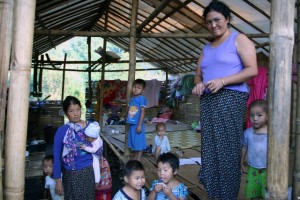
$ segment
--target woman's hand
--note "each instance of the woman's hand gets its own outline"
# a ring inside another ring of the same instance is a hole
[[[59,178],[60,179],[56,179],[55,190],[56,193],[60,195],[63,195],[63,187],[61,179]]]
[[[192,91],[192,93],[200,97],[203,93],[204,89],[205,91],[205,87],[203,83],[203,82],[201,82],[196,85],[195,86]]]
[[[223,78],[218,78],[220,79],[215,79],[208,81],[206,85],[204,86],[207,88],[212,92],[210,93],[215,93],[217,92],[224,87],[225,82],[224,82]]]

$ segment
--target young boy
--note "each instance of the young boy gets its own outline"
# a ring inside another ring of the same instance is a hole
[[[188,191],[187,186],[177,180],[175,176],[177,173],[179,169],[179,160],[177,156],[170,152],[166,153],[164,153],[159,156],[157,162],[157,167],[158,175],[159,179],[153,181],[151,186],[150,193],[147,198],[147,200],[158,200],[162,199],[166,200],[175,199],[183,200],[187,199],[188,193]]]
[[[130,148],[134,151],[135,151],[134,159],[140,161],[141,161],[141,158],[143,150],[146,149],[146,140],[144,122],[143,122],[147,103],[146,99],[142,94],[143,90],[145,89],[146,83],[144,80],[140,79],[136,79],[133,83],[132,88],[132,92],[133,96],[131,98],[129,103],[129,107],[127,119],[126,122],[131,125],[130,126],[128,137],[128,148]]]
[[[162,122],[158,122],[156,126],[156,130],[157,134],[155,135],[153,148],[152,149],[152,153],[154,154],[155,160],[157,160],[159,155],[169,152],[171,150],[168,138],[165,134],[166,134],[166,125]]]
[[[55,183],[56,185],[55,179],[52,178],[53,172],[53,162],[54,158],[53,155],[47,155],[49,156],[45,156],[43,160],[43,170],[46,176],[45,179],[45,188],[50,190],[50,192],[52,200],[62,200],[65,198],[61,195],[58,195],[55,191]]]
[[[243,147],[242,148],[241,166],[242,172],[246,173],[246,169],[244,165],[244,161],[246,156],[248,150],[248,165],[249,165],[247,174],[245,194],[246,198],[257,199],[261,198],[265,199],[266,189],[266,177],[267,169],[266,171],[267,163],[267,132],[268,110],[268,106],[266,100],[254,100],[250,105],[250,120],[253,126],[253,127],[246,129],[244,133],[244,137],[242,143]]]
[[[144,168],[142,164],[142,163],[137,160],[130,160],[125,164],[124,171],[124,176],[125,186],[118,191],[115,195],[113,199],[114,200],[127,200],[131,199],[138,200],[136,199],[142,200],[146,200],[145,190],[141,187],[143,187],[145,183],[145,179]]]

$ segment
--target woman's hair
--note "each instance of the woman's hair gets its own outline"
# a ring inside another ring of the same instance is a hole
[[[146,82],[142,79],[137,79],[133,82],[132,86],[133,84],[133,86],[139,84],[137,85],[142,85],[144,89],[146,86]]]
[[[160,162],[164,164],[166,163],[170,164],[171,168],[172,166],[173,172],[174,172],[179,169],[179,160],[177,156],[170,152],[169,152],[161,154],[158,158],[157,163],[158,164]]]
[[[43,161],[52,161],[53,164],[54,160],[54,159],[53,155],[48,155],[44,157]]]
[[[258,99],[253,101],[252,101],[249,107],[249,111],[250,110],[254,107],[256,106],[261,107],[267,114],[268,112],[268,104],[266,100],[262,99]]]
[[[80,102],[76,97],[72,96],[67,96],[63,102],[63,111],[66,113],[68,109],[71,104],[75,105],[79,105],[81,109],[81,104]]]
[[[128,161],[125,165],[124,170],[124,176],[125,176],[129,177],[132,173],[134,171],[144,171],[144,168],[141,162],[137,160],[132,160]]]
[[[226,4],[222,2],[217,0],[213,0],[205,9],[203,13],[203,17],[206,19],[207,14],[212,11],[215,11],[221,13],[225,18],[229,20],[229,24],[232,18],[230,9]]]
[[[165,123],[161,122],[160,122],[156,124],[156,130],[157,132],[159,128],[162,127],[163,127],[165,131],[166,130],[166,126]]]

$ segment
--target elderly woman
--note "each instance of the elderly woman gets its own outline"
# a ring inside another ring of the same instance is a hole
[[[192,92],[200,97],[201,122],[202,128],[201,151],[202,163],[199,175],[200,181],[204,186],[207,192],[209,199],[228,200],[232,200],[237,199],[240,186],[240,165],[241,139],[243,131],[243,125],[246,109],[246,104],[248,97],[248,89],[245,82],[251,78],[257,75],[256,51],[254,45],[244,34],[240,34],[229,29],[231,18],[230,10],[228,6],[222,2],[214,0],[205,9],[203,15],[207,28],[214,37],[211,43],[204,46],[203,50],[199,58],[194,80],[196,85]]]
[[[75,97],[71,96],[67,96],[63,102],[63,109],[69,121],[68,123],[58,128],[54,140],[54,169],[53,178],[56,179],[56,184],[55,191],[59,194],[64,194],[65,200],[79,200],[86,199],[91,200],[95,199],[95,187],[93,167],[93,155],[79,148],[83,144],[90,146],[92,145],[85,139],[84,132],[89,123],[81,119],[81,102]]]

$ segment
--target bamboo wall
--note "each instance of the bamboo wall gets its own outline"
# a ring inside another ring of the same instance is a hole
[[[36,139],[40,140],[44,140],[49,144],[53,144],[53,139],[56,129],[60,126],[64,124],[64,116],[59,116],[59,112],[62,108],[61,101],[45,101],[42,105],[38,106],[37,101],[32,101],[34,102],[30,102],[29,116],[28,121],[28,128],[27,141],[30,141]]]

